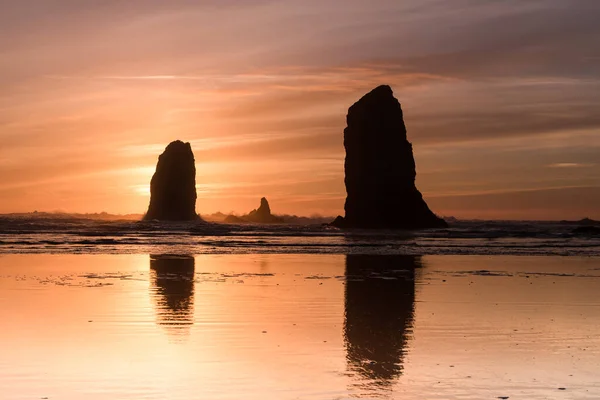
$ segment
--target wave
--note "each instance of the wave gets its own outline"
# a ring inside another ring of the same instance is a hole
[[[573,255],[600,256],[600,236],[592,223],[592,229],[579,229],[577,223],[569,222],[495,221],[455,221],[450,228],[418,231],[380,231],[358,230],[343,231],[324,224],[302,225],[243,225],[202,222],[169,223],[148,221],[113,221],[76,218],[32,218],[0,216],[0,253],[137,253],[157,251],[168,248],[187,253],[258,253],[262,252],[285,253],[345,253],[426,254],[484,254]]]

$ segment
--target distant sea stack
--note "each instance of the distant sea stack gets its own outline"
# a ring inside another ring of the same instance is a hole
[[[345,217],[337,217],[333,225],[343,228],[403,229],[414,229],[446,227],[446,222],[434,214],[429,208],[415,185],[416,169],[411,143],[407,139],[402,109],[389,86],[385,85],[377,87],[350,107],[347,116],[347,126],[344,131],[344,146],[346,150],[345,169],[345,183],[347,194],[345,205]]]
[[[271,214],[271,210],[268,201],[265,197],[261,197],[260,204],[259,208],[252,211],[248,214],[246,218],[251,222],[264,223],[275,223],[282,222],[281,219]]]
[[[255,209],[246,215],[239,217],[233,215],[229,215],[225,220],[226,223],[261,223],[265,224],[276,223],[282,223],[284,222],[283,218],[271,214],[270,206],[267,199],[264,196],[260,201],[260,205],[258,209]]]
[[[156,169],[151,181],[151,197],[149,207],[144,220],[184,221],[199,220],[195,210],[197,196],[195,178],[196,173],[194,156],[190,144],[178,140],[169,144],[159,157]]]

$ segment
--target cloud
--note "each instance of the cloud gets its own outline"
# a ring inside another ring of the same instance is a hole
[[[553,168],[575,168],[590,167],[594,166],[594,164],[576,163],[556,163],[548,165],[548,167]]]
[[[524,219],[528,220],[537,219],[567,219],[576,220],[586,217],[595,218],[599,217],[597,205],[600,201],[600,187],[596,186],[573,187],[568,186],[564,187],[553,187],[530,190],[511,191],[445,196],[426,196],[429,205],[444,215],[452,215],[465,218],[491,218]]]
[[[44,190],[43,200],[64,201],[67,190],[86,207],[114,196],[117,206],[140,207],[140,195],[120,198],[118,184],[130,189],[145,184],[146,174],[137,173],[111,180],[111,172],[152,165],[166,144],[176,138],[193,142],[204,184],[229,188],[248,183],[248,198],[270,188],[256,186],[257,181],[298,181],[298,190],[286,184],[284,192],[274,194],[296,214],[311,208],[335,207],[328,214],[340,212],[344,192],[342,174],[344,117],[350,105],[378,84],[391,84],[404,109],[409,138],[414,144],[419,171],[418,182],[429,195],[514,191],[541,187],[588,186],[600,177],[597,163],[600,92],[600,25],[596,22],[600,6],[598,0],[452,0],[373,0],[368,5],[362,0],[308,0],[304,1],[226,0],[218,2],[201,0],[132,0],[127,2],[84,0],[13,1],[0,0],[0,23],[4,33],[0,39],[0,86],[0,174],[5,185]],[[13,196],[5,204],[35,206],[35,197],[24,203]],[[98,183],[109,185],[111,194],[98,193]],[[453,207],[467,207],[447,198],[437,197]],[[563,211],[572,207],[566,197],[561,196]],[[61,180],[54,194],[50,182]],[[226,205],[237,209],[233,195]],[[240,203],[240,212],[254,204]],[[206,208],[221,204],[216,197]],[[309,174],[329,174],[309,180]]]

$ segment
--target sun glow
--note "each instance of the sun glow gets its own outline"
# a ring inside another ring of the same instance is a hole
[[[415,8],[416,1],[375,2],[366,15],[361,1],[348,0],[342,13],[337,2],[318,2],[308,7],[305,2],[231,2],[206,9],[204,2],[132,2],[130,19],[113,18],[124,13],[121,5],[111,1],[90,11],[86,2],[54,2],[46,7],[57,11],[32,18],[30,6],[12,1],[8,13],[0,13],[0,25],[11,40],[0,44],[3,57],[0,102],[0,213],[58,209],[74,212],[140,213],[147,208],[148,187],[159,154],[175,139],[191,142],[197,164],[198,212],[203,213],[230,210],[245,214],[265,195],[277,212],[306,215],[316,212],[333,216],[343,213],[344,171],[343,133],[347,109],[366,92],[381,84],[390,84],[403,107],[409,140],[413,143],[419,189],[435,202],[435,211],[444,215],[519,217],[523,214],[497,211],[521,196],[504,194],[558,187],[555,206],[543,212],[543,218],[598,217],[600,165],[596,160],[600,143],[598,111],[600,84],[596,40],[587,40],[599,30],[596,21],[582,20],[580,7],[566,5],[561,8],[479,1],[477,7],[454,5],[452,13],[444,2]],[[458,196],[476,193],[488,196],[477,211],[447,194]],[[586,201],[574,208],[569,200],[573,187],[588,187]],[[445,33],[442,47],[426,27],[435,24]],[[512,34],[540,28],[527,44]],[[554,32],[572,23],[557,43]],[[513,33],[505,32],[506,19],[517,25]],[[539,209],[546,207],[541,195],[539,203],[530,205]],[[404,42],[399,54],[397,40]]]

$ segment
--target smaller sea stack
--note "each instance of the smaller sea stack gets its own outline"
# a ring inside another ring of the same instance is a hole
[[[170,143],[159,157],[156,169],[150,184],[151,196],[149,208],[143,220],[178,221],[190,221],[200,219],[195,210],[197,197],[195,177],[196,173],[194,156],[190,144],[178,140]]]
[[[271,214],[271,210],[268,201],[264,196],[260,200],[260,205],[258,209],[252,210],[246,217],[250,222],[266,223],[275,222],[274,219],[275,217]]]
[[[240,217],[232,215],[229,215],[225,220],[226,223],[257,223],[261,224],[282,223],[284,222],[283,218],[271,214],[270,206],[267,199],[264,196],[260,201],[260,205],[258,209],[255,209],[246,215]]]
[[[253,210],[247,215],[243,217],[245,219],[250,222],[267,224],[272,223],[282,223],[283,219],[272,214],[268,200],[263,196],[260,201],[260,205],[258,209]]]
[[[345,183],[347,194],[345,205],[345,217],[338,217],[332,224],[342,228],[394,229],[414,229],[446,227],[446,222],[434,214],[429,208],[415,185],[416,169],[412,146],[408,140],[401,107],[389,86],[385,85],[376,88],[364,96],[349,109],[347,116],[347,126],[344,131],[344,146],[346,150],[345,167]]]

